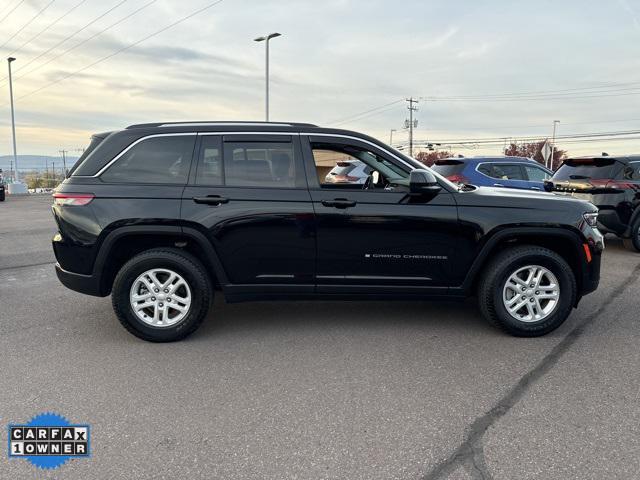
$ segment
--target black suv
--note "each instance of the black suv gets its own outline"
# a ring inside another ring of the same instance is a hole
[[[596,227],[597,210],[591,203],[547,193],[453,185],[415,160],[370,137],[353,132],[297,123],[237,123],[193,122],[143,124],[96,135],[66,180],[55,190],[53,211],[59,231],[53,239],[58,277],[65,286],[89,295],[112,296],[113,307],[122,324],[134,335],[149,341],[174,341],[194,332],[206,316],[215,290],[220,290],[228,302],[283,299],[463,299],[477,294],[484,317],[514,335],[541,336],[562,324],[582,296],[597,289],[603,238]],[[359,161],[372,168],[364,184],[326,182],[327,173],[339,162]]]
[[[545,190],[559,192],[589,201],[599,208],[599,227],[605,233],[612,233],[622,238],[628,248],[640,252],[640,154],[635,156],[613,157],[607,156],[574,158],[565,160],[551,179],[545,183]]]

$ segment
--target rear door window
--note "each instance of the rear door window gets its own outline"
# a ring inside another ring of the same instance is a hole
[[[111,183],[164,184],[186,184],[191,162],[195,141],[195,135],[164,135],[144,139],[135,144],[123,153],[100,177],[102,181]]]
[[[593,159],[574,159],[566,160],[560,168],[556,172],[553,177],[554,180],[574,180],[597,179],[613,179],[617,169],[618,171],[616,159],[598,158]]]
[[[293,143],[289,142],[232,142],[224,142],[224,183],[228,186],[251,186],[266,187],[295,188],[297,171]]]
[[[526,180],[522,169],[520,165],[512,164],[494,163],[492,166],[493,178],[505,180]]]

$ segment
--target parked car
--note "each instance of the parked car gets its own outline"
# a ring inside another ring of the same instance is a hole
[[[432,169],[444,176],[454,183],[522,189],[544,190],[544,181],[552,176],[553,172],[531,159],[523,157],[505,156],[497,157],[476,157],[450,158],[437,160]]]
[[[373,169],[364,163],[356,160],[357,161],[338,161],[325,178],[325,183],[340,183],[363,184],[366,182]]]
[[[6,186],[3,174],[2,169],[0,169],[0,201],[5,201],[6,190]]]
[[[485,319],[516,336],[544,335],[561,325],[582,297],[598,288],[603,238],[596,227],[597,209],[588,202],[547,193],[456,185],[413,159],[371,137],[354,132],[296,123],[184,123],[143,124],[94,136],[90,146],[54,194],[53,214],[59,230],[52,240],[59,280],[70,289],[95,296],[111,296],[116,316],[128,331],[145,340],[161,342],[178,340],[195,331],[207,315],[215,289],[223,292],[226,302],[285,299],[461,299],[477,295]],[[361,184],[326,183],[323,151],[360,161],[372,169],[369,181]]]
[[[612,233],[622,238],[627,247],[640,252],[640,155],[615,157],[606,156],[573,158],[564,161],[552,178],[547,182],[545,188],[549,191],[559,192],[589,201],[599,208],[599,228],[606,233]]]

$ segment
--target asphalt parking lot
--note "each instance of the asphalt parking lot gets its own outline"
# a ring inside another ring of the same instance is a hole
[[[175,344],[152,344],[138,340],[123,329],[113,315],[109,298],[86,297],[66,289],[57,282],[49,240],[55,231],[48,196],[9,197],[0,207],[0,352],[0,417],[3,424],[27,422],[34,414],[53,410],[78,423],[91,424],[93,458],[73,460],[57,471],[41,472],[24,460],[9,460],[5,451],[0,462],[0,478],[154,479],[158,478],[441,479],[576,479],[637,478],[640,470],[640,315],[640,255],[624,250],[619,240],[608,237],[600,290],[585,298],[562,327],[544,338],[518,340],[487,326],[473,304],[413,302],[379,303],[308,302],[225,304],[219,295],[205,325],[189,339]],[[4,450],[8,431],[1,427]]]

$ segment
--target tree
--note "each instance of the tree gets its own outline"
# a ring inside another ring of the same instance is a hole
[[[517,156],[531,158],[544,165],[545,163],[541,152],[546,140],[545,141],[522,143],[511,143],[505,151],[505,155],[510,156]],[[556,148],[554,152],[551,168],[553,170],[557,169],[562,161],[567,157],[567,152]]]
[[[414,157],[419,161],[424,164],[428,166],[432,166],[436,160],[455,156],[451,151],[443,150],[438,150],[434,151],[426,151],[420,152]]]

